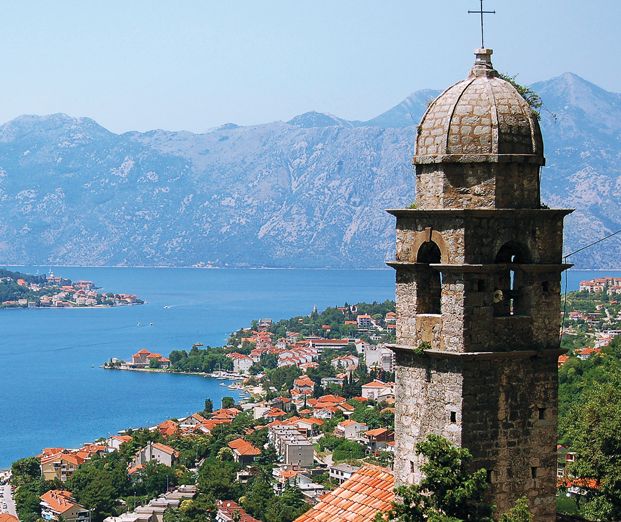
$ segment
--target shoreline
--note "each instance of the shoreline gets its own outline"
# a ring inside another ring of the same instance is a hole
[[[90,309],[108,309],[129,307],[136,306],[140,306],[148,303],[144,302],[145,303],[131,303],[120,305],[105,305],[83,306],[69,306],[65,307],[45,306],[0,306],[0,310],[26,310],[39,309],[62,310]]]
[[[99,366],[102,369],[109,370],[128,371],[148,373],[163,373],[175,375],[191,375],[220,380],[238,381],[242,381],[247,377],[233,374],[220,374],[205,372],[199,372],[195,371],[191,372],[183,372],[159,368],[141,368],[119,367],[106,366],[105,363]]]
[[[105,368],[102,364],[99,368],[106,369],[140,372],[147,373],[164,373],[176,375],[188,375],[199,376],[210,379],[218,380],[232,392],[240,396],[235,400],[240,403],[250,398],[251,394],[245,385],[230,389],[230,385],[235,383],[236,380],[228,377],[224,378],[219,378],[204,372],[174,372],[163,369],[113,368]],[[106,434],[100,434],[92,438],[92,442],[105,438],[113,434],[123,433],[130,429],[148,429],[152,427],[150,423],[133,426],[129,426],[125,427],[120,430]],[[11,471],[11,467],[14,461],[7,465],[0,465],[0,473]],[[181,418],[187,416],[186,414],[167,417],[170,418]],[[18,459],[30,457],[34,455],[21,455]],[[197,402],[197,411],[200,410],[200,398]],[[167,419],[163,418],[155,422],[162,422]],[[41,447],[45,447],[46,442]]]

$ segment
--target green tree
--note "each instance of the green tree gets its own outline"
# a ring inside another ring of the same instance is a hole
[[[252,482],[243,500],[243,507],[254,516],[260,519],[264,518],[269,505],[275,495],[273,488],[266,473],[260,473]]]
[[[11,468],[12,474],[11,483],[16,486],[28,483],[40,478],[41,474],[39,460],[35,457],[29,457],[27,458],[19,459],[13,463]]]
[[[424,477],[419,484],[399,487],[396,491],[401,500],[395,502],[388,516],[389,520],[397,520],[403,522],[409,522],[431,520],[435,522],[456,522],[461,521],[492,522],[492,507],[484,499],[488,487],[486,469],[480,469],[472,473],[467,469],[473,457],[467,449],[454,446],[448,440],[436,435],[430,435],[427,439],[417,444],[417,453],[425,457],[426,461],[421,468]],[[376,520],[382,520],[380,515]]]
[[[91,468],[86,480],[81,481],[79,476],[76,481],[71,481],[76,485],[80,484],[78,488],[73,487],[73,492],[77,499],[83,506],[92,511],[92,516],[94,521],[100,521],[108,516],[112,516],[116,514],[116,500],[118,497],[118,490],[114,487],[111,477],[104,470],[96,468]]]
[[[506,513],[500,517],[499,522],[531,522],[532,518],[529,510],[528,501],[525,497],[521,497],[523,498],[518,499],[514,507]]]
[[[263,519],[266,522],[291,522],[308,510],[309,506],[305,503],[301,492],[298,488],[287,486],[281,496],[274,497],[269,504]]]
[[[222,398],[222,408],[233,408],[235,405],[235,401],[233,397],[226,396]]]
[[[177,484],[177,478],[175,470],[154,460],[150,460],[139,473],[140,487],[138,488],[141,493],[150,497],[154,497],[166,491],[168,488]]]
[[[573,407],[570,414],[575,420],[567,431],[567,437],[571,443],[571,448],[576,454],[576,461],[569,470],[578,478],[595,480],[598,487],[586,488],[587,492],[586,498],[581,503],[581,512],[589,518],[595,520],[621,520],[621,371],[616,370],[607,374],[607,382],[595,383],[583,392],[583,401]]]
[[[207,398],[204,403],[204,412],[207,414],[209,414],[213,412],[213,401],[211,398]]]
[[[287,391],[291,389],[293,385],[293,381],[303,373],[297,366],[284,366],[278,368],[267,370],[266,374],[268,384],[280,391]]]
[[[214,459],[206,460],[199,470],[198,484],[200,491],[214,500],[238,499],[241,494],[241,489],[240,484],[236,479],[236,473],[240,468],[235,462],[219,461]]]
[[[234,460],[234,456],[232,451],[229,447],[225,446],[218,451],[217,455],[217,459],[221,461],[232,461]]]

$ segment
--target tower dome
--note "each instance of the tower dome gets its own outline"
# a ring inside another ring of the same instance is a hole
[[[419,126],[414,161],[416,165],[439,163],[527,163],[540,166],[545,164],[543,153],[543,141],[537,118],[526,101],[510,83],[501,78],[491,63],[492,49],[477,49],[475,63],[467,79],[454,84],[431,103]]]

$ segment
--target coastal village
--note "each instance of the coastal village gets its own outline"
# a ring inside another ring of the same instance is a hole
[[[63,308],[86,307],[107,307],[133,305],[144,303],[136,295],[124,293],[100,293],[92,281],[83,280],[75,281],[56,275],[52,272],[46,275],[34,276],[0,269],[0,308],[39,308],[44,307]]]
[[[194,520],[189,507],[198,502],[214,521],[296,520],[300,522],[326,520],[336,501],[348,502],[355,494],[357,500],[346,509],[353,516],[369,516],[389,509],[394,498],[392,466],[394,447],[394,353],[385,346],[393,340],[396,319],[393,302],[341,306],[282,321],[262,319],[232,334],[225,348],[203,348],[199,343],[188,350],[174,351],[165,356],[142,347],[127,360],[111,358],[103,367],[116,370],[202,373],[243,394],[241,402],[226,396],[218,409],[207,399],[203,408],[186,417],[161,420],[160,424],[142,429],[132,429],[76,448],[45,448],[31,462],[33,479],[52,488],[29,500],[34,514],[47,520],[125,522],[167,522],[171,520]],[[621,306],[615,298],[616,277],[580,282],[580,290],[569,294],[563,329],[564,339],[573,346],[558,359],[559,368],[605,356],[607,347],[621,332]],[[108,507],[93,513],[93,504],[79,501],[88,497],[79,487],[81,470],[96,469],[112,459],[121,460],[127,484],[124,493],[106,499]],[[584,496],[586,484],[574,478],[570,469],[576,454],[559,443],[558,486],[568,497]],[[19,465],[13,467],[13,487],[24,488],[28,486]],[[287,515],[274,516],[269,510],[278,511],[285,503]],[[265,503],[257,505],[255,495],[264,495]],[[159,483],[148,488],[157,476]],[[21,520],[35,520],[23,514]]]

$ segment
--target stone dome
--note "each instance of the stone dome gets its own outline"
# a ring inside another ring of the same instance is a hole
[[[414,164],[446,163],[523,162],[540,165],[545,164],[542,135],[537,118],[525,100],[510,83],[499,77],[491,62],[492,49],[477,49],[475,63],[467,79],[454,84],[433,101],[424,115],[418,129]]]

